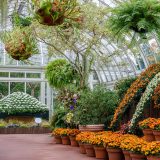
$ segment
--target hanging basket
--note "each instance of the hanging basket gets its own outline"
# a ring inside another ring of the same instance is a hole
[[[46,2],[47,1],[42,1],[40,5],[40,1],[36,1],[34,4],[36,9],[35,14],[36,12],[36,17],[41,24],[51,26],[57,26],[62,24],[66,21],[64,20],[69,20],[78,23],[82,23],[82,21],[80,9],[77,3],[77,0],[67,0],[69,1],[63,0],[55,0],[54,2],[50,1]]]

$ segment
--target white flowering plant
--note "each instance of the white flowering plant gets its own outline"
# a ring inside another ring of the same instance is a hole
[[[43,113],[48,112],[48,109],[46,105],[41,103],[37,99],[33,97],[28,94],[21,92],[15,92],[7,96],[0,100],[0,113],[8,114],[8,115],[12,114],[23,113]]]

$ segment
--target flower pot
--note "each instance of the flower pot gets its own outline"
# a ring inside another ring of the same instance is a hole
[[[160,157],[154,156],[147,156],[147,160],[160,160]]]
[[[123,155],[124,153],[125,160],[132,160],[130,154],[130,152],[125,150],[123,150]]]
[[[99,124],[95,125],[79,125],[79,130],[84,132],[89,131],[93,132],[104,131],[104,124]]]
[[[107,149],[109,160],[123,160],[123,154],[121,149],[107,148]]]
[[[145,140],[149,142],[151,142],[155,140],[155,138],[153,134],[153,131],[150,129],[145,129],[144,128],[143,133],[145,137]]]
[[[86,154],[86,150],[84,144],[79,142],[80,153],[82,154]]]
[[[90,144],[84,144],[86,151],[87,156],[91,157],[95,157],[95,152],[93,146]]]
[[[55,135],[57,136],[54,136],[55,143],[58,144],[62,144],[62,141],[61,136]]]
[[[99,159],[103,159],[108,160],[108,155],[105,148],[102,146],[94,146],[95,154],[96,158]]]
[[[155,136],[155,140],[158,141],[160,141],[160,131],[154,130],[153,131],[153,135]]]
[[[73,147],[78,147],[79,145],[77,141],[76,142],[76,137],[74,136],[69,136],[72,148]]]
[[[141,154],[131,153],[130,154],[130,155],[132,159],[133,160],[145,160],[147,158],[145,156]]]
[[[69,136],[61,136],[62,140],[62,144],[65,145],[70,145],[71,144],[70,141]]]

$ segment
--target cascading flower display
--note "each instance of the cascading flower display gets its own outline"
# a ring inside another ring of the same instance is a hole
[[[126,110],[133,102],[134,101],[138,102],[141,96],[144,92],[146,88],[149,83],[154,77],[159,71],[160,73],[160,64],[152,64],[154,65],[150,65],[144,72],[143,71],[137,79],[138,80],[134,81],[130,88],[127,91],[127,92],[117,108],[114,114],[114,116],[110,126],[111,128],[115,128],[116,127],[118,122],[120,118],[125,112]]]
[[[154,93],[152,97],[152,99],[154,103],[154,108],[159,109],[160,107],[160,84],[155,88]]]

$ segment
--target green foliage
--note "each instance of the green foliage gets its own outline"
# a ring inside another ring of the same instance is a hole
[[[52,129],[53,127],[53,129],[56,128],[66,128],[67,126],[68,125],[64,122],[66,121],[64,120],[67,113],[67,111],[64,107],[59,104],[56,104],[58,105],[54,107],[56,107],[53,114],[50,125]]]
[[[97,86],[93,91],[87,90],[83,91],[80,95],[80,99],[78,101],[78,107],[75,109],[74,114],[74,121],[79,124],[83,125],[90,124],[96,124],[105,123],[109,126],[111,119],[118,102],[118,97],[116,93],[105,88],[101,86]]]
[[[24,17],[20,16],[16,11],[14,14],[13,12],[12,18],[12,22],[15,27],[23,27],[30,26],[32,23],[32,18],[30,17]]]
[[[116,90],[118,95],[120,99],[121,101],[122,99],[126,93],[128,89],[129,89],[131,85],[136,79],[137,78],[126,78],[128,79],[123,79],[118,81],[115,85],[115,90]]]
[[[59,59],[55,60],[49,63],[48,64],[46,68],[46,77],[48,81],[51,86],[60,89],[58,88],[62,88],[73,82],[76,78],[75,72],[73,68],[69,62],[68,62],[64,59]]]
[[[158,0],[129,0],[121,3],[115,8],[111,9],[111,15],[109,19],[108,20],[108,27],[114,35],[115,36],[119,38],[121,38],[125,36],[131,31],[132,31],[135,33],[139,33],[139,35],[143,38],[146,33],[150,33],[154,31],[158,33],[159,33],[160,23],[160,5]]]
[[[2,113],[10,115],[21,113],[39,113],[47,112],[48,110],[47,106],[38,101],[37,99],[25,93],[21,92],[15,92],[7,96],[0,100],[0,113]]]
[[[34,37],[33,38],[33,33],[31,28],[27,27],[23,28],[17,27],[11,31],[5,32],[1,35],[1,39],[2,41],[5,45],[5,49],[10,56],[14,59],[19,60],[25,60],[32,56],[33,54],[37,54],[38,52],[37,43]]]

